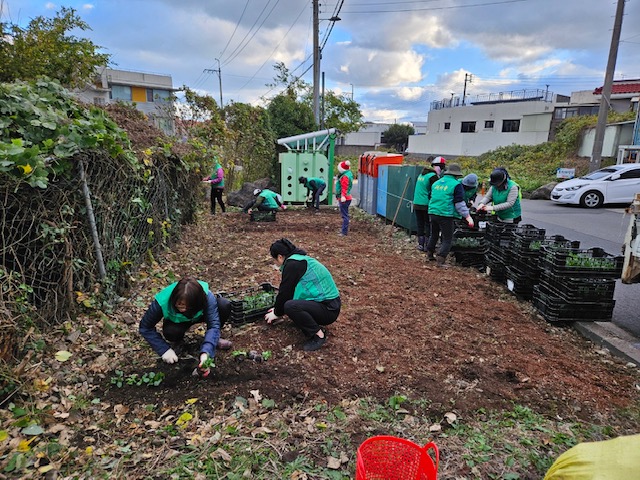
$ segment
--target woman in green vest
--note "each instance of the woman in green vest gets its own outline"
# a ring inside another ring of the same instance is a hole
[[[303,346],[303,351],[314,351],[322,347],[326,341],[327,331],[321,327],[334,323],[338,317],[341,307],[340,295],[336,285],[328,269],[317,260],[307,255],[305,251],[297,247],[289,239],[283,238],[273,243],[270,248],[270,253],[282,272],[282,279],[274,306],[265,316],[265,320],[270,324],[284,315],[288,316],[307,338]]]
[[[338,202],[340,211],[342,218],[342,226],[339,235],[345,237],[348,233],[350,218],[349,211],[349,207],[352,201],[351,191],[353,184],[353,175],[350,169],[350,161],[339,162],[338,167],[339,175],[336,180],[335,196]]]
[[[521,196],[519,185],[510,179],[508,172],[505,168],[500,167],[493,170],[490,176],[490,187],[485,196],[480,202],[477,209],[479,211],[485,211],[489,213],[495,213],[499,222],[516,224],[521,221],[521,204],[520,200]]]
[[[317,213],[319,210],[320,198],[326,187],[326,183],[323,179],[316,177],[308,177],[300,176],[298,180],[307,190],[306,195],[308,201],[312,202],[311,204],[314,208]],[[311,196],[311,199],[308,198]]]
[[[256,189],[252,192],[255,198],[246,205],[243,210],[246,213],[251,214],[253,209],[256,209],[263,212],[276,211],[280,208],[286,211],[286,207],[282,202],[281,197],[277,193],[265,188],[266,189]]]
[[[167,363],[172,364],[178,362],[178,355],[184,344],[183,339],[190,327],[199,323],[205,323],[207,327],[200,351],[200,360],[199,365],[204,376],[208,376],[209,370],[202,365],[209,358],[214,358],[216,348],[227,350],[232,346],[232,342],[220,338],[220,330],[231,315],[231,303],[227,298],[217,297],[209,290],[207,283],[199,281],[192,277],[184,277],[179,281],[172,284],[160,291],[155,297],[139,324],[139,331],[155,352]],[[163,318],[162,335],[157,331],[156,326]]]
[[[421,173],[416,180],[413,202],[413,208],[416,218],[418,242],[418,250],[422,251],[426,251],[426,242],[430,234],[430,225],[428,209],[432,186],[439,178],[437,172],[431,165],[432,157],[428,157],[429,165],[424,167]]]
[[[223,213],[227,210],[222,198],[224,190],[224,171],[217,157],[214,157],[215,165],[210,176],[204,178],[203,181],[207,182],[211,184],[210,213],[215,216],[216,204],[216,200],[220,206]]]
[[[431,194],[431,199],[429,203],[429,211],[431,227],[431,233],[427,246],[427,252],[429,260],[436,260],[439,267],[446,267],[445,260],[451,249],[454,231],[454,220],[457,213],[466,220],[469,226],[473,227],[474,223],[464,199],[464,189],[459,179],[463,175],[458,164],[450,163],[440,179],[433,184]],[[441,234],[441,244],[437,256],[434,256],[436,245]]]

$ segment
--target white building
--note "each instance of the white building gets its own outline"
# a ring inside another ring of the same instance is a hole
[[[173,119],[174,115],[172,97],[174,90],[171,76],[158,74],[118,70],[103,67],[98,69],[94,84],[88,86],[83,90],[74,93],[81,101],[101,105],[119,101],[133,103],[135,107],[146,115],[154,125],[168,133],[173,133],[174,129]]]
[[[536,145],[547,141],[556,100],[568,101],[568,97],[561,96],[557,98],[553,93],[543,90],[522,90],[481,96],[463,105],[460,98],[453,98],[432,103],[427,120],[427,135],[413,135],[409,137],[408,154],[442,155],[446,157],[469,156],[478,156],[493,149],[514,144],[525,145]]]

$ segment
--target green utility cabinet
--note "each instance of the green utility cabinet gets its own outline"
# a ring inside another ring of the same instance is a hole
[[[297,181],[300,176],[321,178],[327,183],[327,187],[319,199],[322,201],[327,198],[331,179],[329,179],[329,162],[326,156],[319,152],[286,152],[279,155],[281,166],[281,193],[284,202],[305,202],[307,189]]]
[[[281,166],[281,194],[284,202],[293,203],[305,203],[307,190],[298,180],[299,176],[321,178],[326,182],[327,186],[320,198],[321,202],[329,198],[328,205],[332,204],[331,200],[333,196],[333,172],[335,141],[337,134],[335,128],[318,131],[278,139],[277,143],[286,148],[287,152],[279,153],[279,162]]]
[[[413,210],[413,199],[416,180],[421,173],[424,167],[420,165],[404,165],[400,166],[388,165],[387,197],[386,214],[385,218],[390,221],[393,221],[395,216],[395,224],[402,228],[406,229],[409,234],[417,232],[417,227],[415,217]]]

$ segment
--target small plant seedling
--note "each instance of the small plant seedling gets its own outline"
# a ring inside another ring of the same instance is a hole
[[[231,353],[232,357],[245,357],[247,356],[247,352],[243,350],[236,350]]]
[[[272,352],[269,350],[262,352],[262,359],[265,361],[269,360],[272,356]]]
[[[135,373],[125,376],[123,370],[115,370],[115,375],[111,377],[110,384],[120,388],[125,384],[131,386],[140,386],[144,385],[149,386],[159,386],[165,378],[165,374],[161,372],[150,372],[146,373],[141,376]]]

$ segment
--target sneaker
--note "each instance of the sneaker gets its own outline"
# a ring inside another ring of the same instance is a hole
[[[303,345],[303,350],[306,351],[313,351],[317,350],[323,346],[326,341],[326,335],[325,333],[325,337],[321,338],[319,336],[315,335],[310,339],[306,341]]]
[[[233,345],[232,341],[225,339],[219,338],[217,345],[217,349],[222,350],[229,350],[231,349]]]

